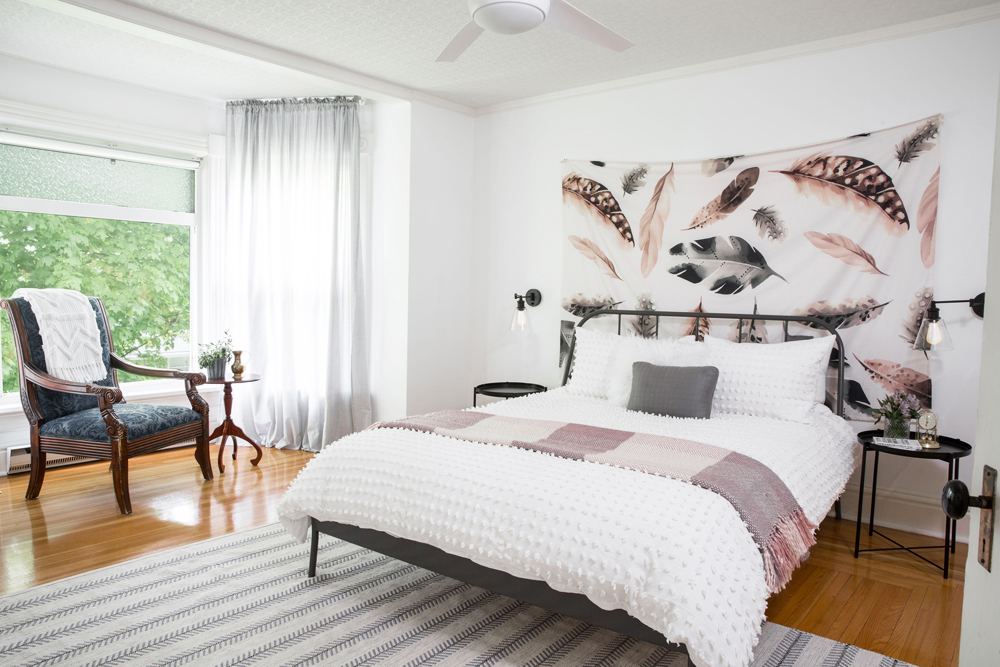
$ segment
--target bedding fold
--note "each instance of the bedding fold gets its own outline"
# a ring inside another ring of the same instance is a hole
[[[785,484],[770,468],[753,458],[725,448],[685,439],[565,422],[512,417],[472,411],[444,411],[374,424],[370,429],[400,429],[434,434],[470,442],[519,448],[577,461],[603,464],[683,481],[716,493],[732,505],[745,524],[761,554],[767,587],[771,593],[779,592],[788,582],[794,570],[808,555],[816,528]]]

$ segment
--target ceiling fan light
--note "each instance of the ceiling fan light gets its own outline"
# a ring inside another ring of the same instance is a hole
[[[470,0],[470,7],[474,21],[483,28],[491,32],[502,34],[517,34],[529,31],[544,22],[549,4],[549,0],[530,0],[526,1],[510,0],[492,1]]]

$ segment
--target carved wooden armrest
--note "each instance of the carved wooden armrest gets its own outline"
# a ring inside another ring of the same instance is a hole
[[[59,378],[42,371],[32,364],[25,362],[22,367],[26,380],[44,388],[60,392],[81,395],[96,395],[101,403],[110,405],[122,401],[122,392],[116,387],[110,387],[86,383],[73,382]]]
[[[149,377],[155,377],[171,379],[181,379],[196,385],[200,385],[206,383],[206,377],[203,373],[182,371],[171,369],[165,369],[142,366],[134,364],[112,353],[111,356],[111,367],[134,374]]]

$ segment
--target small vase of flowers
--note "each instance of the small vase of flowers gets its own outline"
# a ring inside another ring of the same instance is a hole
[[[885,438],[893,438],[908,439],[910,432],[910,422],[918,416],[920,407],[918,400],[913,394],[905,394],[901,391],[897,391],[879,401],[879,408],[872,411],[877,417],[876,424],[884,419],[883,430]]]
[[[232,336],[226,331],[223,338],[218,341],[212,343],[199,345],[199,353],[198,362],[200,367],[206,369],[209,380],[219,380],[224,378],[226,366],[232,352]]]

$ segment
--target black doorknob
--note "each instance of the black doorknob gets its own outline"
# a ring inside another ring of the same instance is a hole
[[[966,515],[969,507],[986,508],[992,508],[992,498],[979,496],[970,496],[968,488],[961,480],[953,480],[946,483],[943,489],[941,499],[942,507],[947,516],[955,520],[960,520]]]

